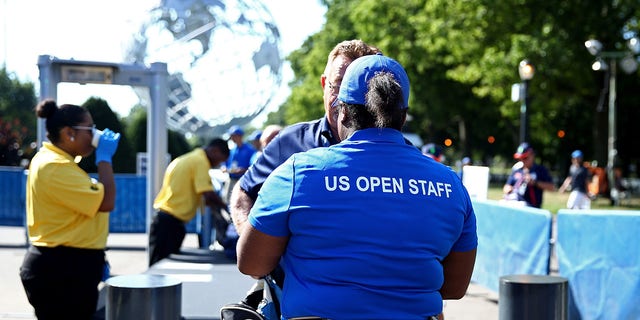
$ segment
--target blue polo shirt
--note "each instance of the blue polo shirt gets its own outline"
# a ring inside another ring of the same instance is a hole
[[[267,177],[280,165],[292,155],[295,153],[306,151],[313,148],[330,146],[339,142],[333,136],[328,123],[326,117],[308,122],[299,123],[286,127],[267,145],[262,154],[242,177],[239,182],[240,186],[251,198],[255,200],[259,191]]]
[[[254,228],[269,235],[290,238],[281,262],[286,274],[281,309],[285,318],[310,315],[334,319],[422,319],[442,312],[442,299],[439,292],[444,280],[441,262],[452,251],[468,251],[477,248],[476,220],[468,194],[456,173],[449,168],[423,155],[416,147],[406,144],[400,131],[390,129],[364,129],[356,132],[343,142],[327,148],[318,148],[294,155],[268,177],[249,216],[249,221]]]
[[[253,155],[256,151],[252,146],[244,142],[241,146],[231,149],[226,165],[229,169],[234,166],[241,168],[249,168],[251,165],[251,159]],[[229,174],[230,178],[238,179],[244,174]]]

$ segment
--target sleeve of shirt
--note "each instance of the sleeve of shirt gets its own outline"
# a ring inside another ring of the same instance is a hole
[[[289,236],[290,232],[288,226],[289,210],[293,194],[294,178],[294,158],[291,158],[278,168],[267,178],[260,191],[257,200],[250,213],[249,220],[252,226],[263,233],[273,236]]]
[[[262,155],[258,157],[256,161],[245,173],[240,180],[240,187],[254,200],[258,198],[258,193],[268,176],[285,160],[281,158],[282,150],[282,142],[281,135],[277,135],[267,146],[263,151]]]
[[[452,251],[459,252],[463,252],[475,249],[478,245],[476,218],[470,198],[466,189],[461,185],[463,192],[464,198],[463,196],[464,206],[466,209],[465,219],[464,219],[462,231],[460,236],[452,248]]]

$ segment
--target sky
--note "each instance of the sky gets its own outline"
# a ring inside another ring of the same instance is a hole
[[[160,0],[114,0],[106,1],[84,0],[0,0],[0,65],[4,64],[9,73],[14,73],[20,81],[34,82],[37,92],[39,87],[37,60],[39,55],[50,55],[62,59],[70,59],[122,63],[123,47],[146,18],[148,10],[160,4]],[[272,0],[262,0],[270,12],[279,29],[281,36],[281,49],[283,56],[300,47],[308,36],[320,30],[324,22],[325,8],[316,0],[298,0],[294,1]],[[63,83],[58,85],[58,103],[81,104],[92,96],[97,96],[109,101],[111,106],[118,105],[121,109],[113,109],[122,116],[126,116],[130,108],[139,100],[129,87],[109,85],[84,85]],[[288,82],[293,79],[293,74],[288,64],[283,65],[283,82],[272,102],[261,115],[252,124],[257,127],[265,120],[268,112],[276,110],[289,94]],[[115,99],[119,102],[110,103]]]

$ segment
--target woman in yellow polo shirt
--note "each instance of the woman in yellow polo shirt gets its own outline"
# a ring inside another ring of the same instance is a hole
[[[105,262],[105,249],[108,230],[108,214],[114,207],[116,193],[111,159],[117,148],[120,135],[106,128],[103,133],[96,130],[90,112],[79,106],[66,104],[59,107],[54,100],[44,100],[35,107],[37,116],[45,119],[48,141],[44,143],[31,162],[27,179],[26,210],[30,246],[20,269],[20,275],[25,291],[38,319],[91,319],[96,310],[98,295],[98,285],[101,279]],[[74,159],[90,155],[96,149],[96,163],[98,170],[98,181],[92,178],[78,166]],[[94,135],[99,136],[96,142],[92,142]]]

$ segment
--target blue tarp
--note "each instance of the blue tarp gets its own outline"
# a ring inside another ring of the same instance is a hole
[[[499,278],[504,275],[523,274],[548,275],[549,251],[549,244],[551,225],[551,213],[546,210],[524,207],[515,207],[503,205],[496,201],[488,200],[484,201],[474,200],[473,205],[477,218],[478,238],[479,242],[476,262],[473,274],[472,281],[484,286],[493,291],[498,292],[499,288]]]
[[[116,201],[115,208],[111,213],[109,231],[113,233],[146,233],[146,177],[130,174],[116,174],[114,178],[116,185]],[[22,168],[14,167],[0,167],[0,225],[7,226],[25,226],[25,206],[26,174]],[[199,231],[200,214],[187,224],[187,232],[192,233]]]
[[[116,200],[115,209],[110,213],[109,230],[112,233],[146,233],[146,177],[129,174],[116,174],[114,178],[116,186]],[[188,234],[196,232],[197,226],[199,219],[199,214],[186,225]]]
[[[24,226],[26,218],[24,213],[25,211],[25,195],[26,189],[25,184],[25,177],[24,170],[20,167],[0,167],[0,225],[9,226]]]
[[[580,314],[574,310],[570,314],[570,319],[640,319],[640,211],[592,210],[559,210],[557,218],[558,233],[556,251],[558,259],[560,275],[568,279],[573,303]]]

